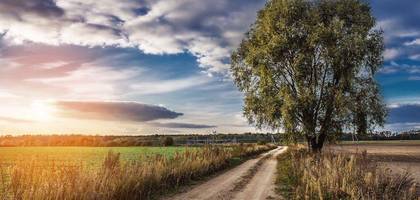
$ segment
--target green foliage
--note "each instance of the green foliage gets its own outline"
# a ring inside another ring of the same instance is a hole
[[[268,143],[265,141],[258,141],[257,144],[260,145],[264,145]]]
[[[164,146],[173,146],[174,144],[174,139],[171,137],[165,137],[163,143]]]
[[[250,122],[261,128],[270,128],[274,130],[285,129],[288,140],[293,141],[305,138],[312,149],[317,150],[321,149],[325,140],[334,140],[340,132],[354,128],[359,134],[363,134],[372,129],[377,125],[383,125],[386,114],[385,107],[379,92],[379,88],[374,77],[383,61],[382,53],[384,48],[382,35],[382,31],[374,30],[375,20],[371,13],[369,5],[360,0],[318,0],[314,1],[298,0],[270,0],[266,5],[264,9],[259,12],[257,19],[238,49],[232,55],[231,70],[236,84],[241,91],[245,93],[244,102],[244,114]]]

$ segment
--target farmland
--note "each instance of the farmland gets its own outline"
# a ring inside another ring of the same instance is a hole
[[[100,165],[109,152],[120,153],[120,157],[123,162],[134,161],[146,156],[162,155],[171,157],[178,153],[182,153],[188,150],[198,150],[198,148],[190,147],[0,147],[0,163],[5,164],[12,164],[16,162],[27,160],[35,160],[38,162],[43,162],[45,161],[61,163],[82,163],[89,166],[96,166]]]
[[[172,147],[126,147],[122,148],[94,147],[6,147],[0,149],[4,165],[0,165],[0,199],[149,199],[176,189],[191,182],[232,166],[252,156],[274,148],[272,145],[234,145],[232,146],[208,146],[200,148]]]
[[[420,141],[416,140],[412,140],[410,141],[365,141],[354,143],[356,142],[346,142],[336,145],[329,146],[328,149],[336,152],[349,153],[358,153],[366,151],[368,158],[376,162],[380,168],[392,170],[393,173],[397,173],[402,174],[408,172],[413,179],[418,183],[420,183]]]

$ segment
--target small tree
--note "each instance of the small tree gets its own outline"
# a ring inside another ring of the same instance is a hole
[[[174,144],[174,139],[171,137],[165,137],[163,143],[164,146],[173,146]]]
[[[379,93],[379,88],[374,78],[375,74],[383,62],[382,54],[384,49],[382,31],[374,30],[375,20],[371,14],[369,5],[360,0],[317,0],[313,1],[297,0],[270,0],[259,13],[256,21],[238,48],[232,55],[231,71],[237,86],[244,94],[244,114],[250,122],[261,128],[283,129],[289,141],[301,138],[306,139],[310,148],[317,152],[321,150],[325,141],[334,139],[345,130],[355,129],[360,135],[372,129],[377,125],[383,125],[386,114],[385,106]]]

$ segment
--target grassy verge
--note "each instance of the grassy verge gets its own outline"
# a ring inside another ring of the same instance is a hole
[[[367,159],[366,154],[355,154],[351,155],[339,154],[334,154],[329,152],[325,152],[320,155],[314,155],[309,153],[303,149],[289,148],[288,152],[279,156],[277,182],[278,190],[285,199],[379,199],[385,199],[389,200],[394,199],[417,199],[416,194],[416,185],[408,173],[400,174],[392,173],[390,170],[378,168],[375,163]]]
[[[109,153],[99,168],[87,168],[80,164],[71,165],[59,163],[39,163],[35,160],[22,161],[12,166],[0,167],[0,199],[150,199],[193,181],[209,175],[230,166],[240,159],[255,155],[273,148],[273,146],[263,145],[239,145],[228,147],[206,147],[202,149],[177,153],[173,156],[154,155],[129,162],[121,162],[119,153]]]

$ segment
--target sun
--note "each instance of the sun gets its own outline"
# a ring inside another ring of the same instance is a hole
[[[53,120],[54,116],[54,109],[49,102],[43,101],[33,101],[31,105],[32,117],[37,121],[48,122]]]

